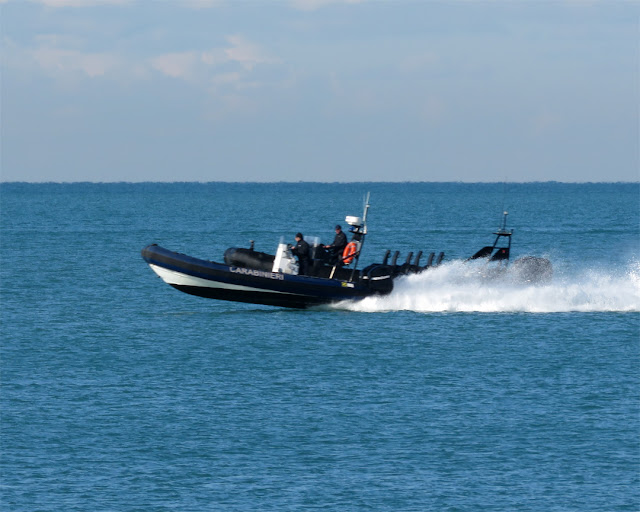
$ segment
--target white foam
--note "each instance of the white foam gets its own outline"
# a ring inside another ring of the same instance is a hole
[[[420,312],[523,312],[540,313],[563,312],[640,312],[640,262],[635,262],[622,269],[584,269],[569,275],[555,274],[550,282],[542,284],[519,283],[508,275],[499,279],[488,279],[479,272],[479,267],[459,261],[453,261],[421,274],[404,277],[396,280],[393,293],[384,297],[370,297],[356,303],[341,303],[338,307],[355,311],[374,312],[406,310]]]

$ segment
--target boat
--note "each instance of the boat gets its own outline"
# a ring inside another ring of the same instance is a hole
[[[300,309],[343,301],[353,301],[372,296],[383,296],[392,293],[395,280],[403,276],[420,273],[439,266],[444,259],[444,252],[429,254],[425,264],[421,266],[422,250],[414,256],[411,251],[403,262],[399,262],[399,250],[392,254],[388,249],[381,262],[370,264],[361,270],[357,269],[367,233],[367,214],[370,207],[367,194],[362,217],[347,216],[345,220],[353,237],[341,255],[331,255],[317,239],[310,239],[311,264],[302,276],[290,245],[281,240],[274,255],[256,251],[252,240],[249,248],[231,247],[224,252],[224,263],[196,258],[152,244],[142,249],[142,257],[162,280],[178,290],[191,295],[214,299]],[[505,220],[493,245],[485,247],[473,255],[470,260],[486,259],[488,265],[498,262],[500,271],[508,264],[512,232],[506,230],[506,211]],[[550,266],[540,265],[537,257],[521,265],[535,273],[535,267],[550,271]],[[498,242],[503,239],[509,240],[507,247],[501,246]]]
[[[482,248],[470,257],[467,261],[484,260],[485,264],[480,273],[483,278],[491,278],[502,277],[508,274],[512,281],[527,283],[544,283],[551,280],[553,274],[552,263],[546,258],[531,256],[524,256],[517,259],[509,266],[511,247],[511,239],[514,231],[506,228],[508,212],[504,210],[502,225],[497,231],[493,233],[496,237],[493,244]]]
[[[350,227],[352,238],[342,254],[337,259],[327,252],[317,239],[309,239],[312,263],[305,275],[301,275],[290,245],[281,240],[274,255],[256,251],[252,241],[250,248],[231,248],[224,252],[224,263],[205,260],[174,252],[154,244],[145,247],[142,251],[142,257],[163,281],[182,292],[206,298],[292,308],[305,308],[347,300],[356,300],[373,295],[387,295],[393,290],[393,278],[389,265],[373,264],[361,270],[357,268],[367,231],[366,219],[369,208],[369,196],[367,196],[362,217],[347,216],[345,220]]]

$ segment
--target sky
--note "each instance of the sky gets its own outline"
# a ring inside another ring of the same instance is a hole
[[[1,73],[0,78],[0,180],[38,182],[242,181],[339,182],[371,181],[564,182],[640,181],[640,2],[611,0],[484,1],[388,0],[183,0],[147,2],[130,0],[0,0]]]

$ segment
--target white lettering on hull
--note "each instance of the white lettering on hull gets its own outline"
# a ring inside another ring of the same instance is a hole
[[[165,282],[170,285],[187,286],[243,291],[269,293],[278,293],[290,295],[300,295],[288,292],[284,292],[275,290],[268,290],[241,285],[227,283],[205,279],[193,276],[176,271],[167,269],[153,264],[149,264],[152,270]],[[264,273],[271,274],[269,271]]]
[[[249,275],[256,277],[262,277],[272,279],[280,280],[284,280],[284,275],[280,273],[263,271],[259,270],[245,268],[239,267],[230,267],[231,272],[240,274]]]

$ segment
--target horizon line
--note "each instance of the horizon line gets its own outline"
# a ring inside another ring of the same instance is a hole
[[[206,181],[194,180],[154,181],[150,180],[140,181],[68,181],[52,181],[0,180],[0,185],[16,184],[29,185],[36,185],[55,184],[62,185],[85,184],[102,185],[125,184],[136,185],[145,184],[241,184],[289,184],[293,185],[300,184],[328,185],[371,184],[625,184],[640,184],[640,180],[634,181],[619,180],[615,181],[570,181],[548,180],[518,181],[503,180],[499,181],[462,181],[458,180],[448,181],[407,180],[403,181],[288,181],[284,180],[276,181],[232,181],[216,180]]]

